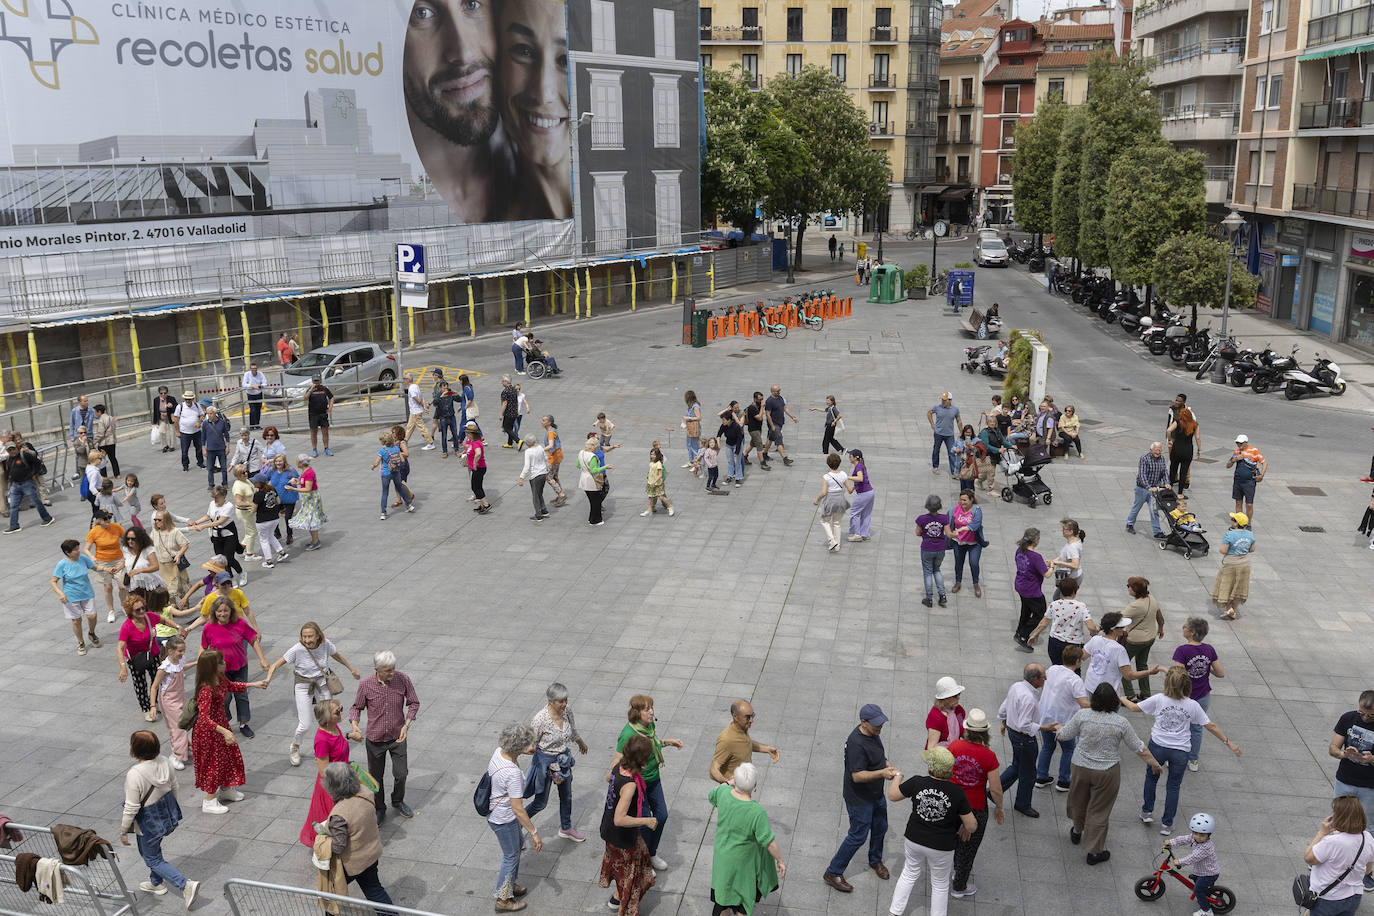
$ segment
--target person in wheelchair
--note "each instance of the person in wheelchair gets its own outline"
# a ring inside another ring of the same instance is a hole
[[[525,352],[525,359],[527,364],[531,359],[545,361],[549,370],[549,374],[554,375],[561,374],[556,361],[540,339],[529,339]]]

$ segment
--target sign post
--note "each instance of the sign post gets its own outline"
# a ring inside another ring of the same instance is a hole
[[[422,245],[401,243],[396,245],[396,272],[392,303],[392,326],[398,364],[403,372],[405,367],[402,357],[402,338],[400,320],[400,310],[402,306],[409,308],[427,308],[428,302],[424,249]]]

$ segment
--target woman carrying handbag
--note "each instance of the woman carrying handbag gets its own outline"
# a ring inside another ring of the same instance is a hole
[[[1367,831],[1367,822],[1362,805],[1356,796],[1341,796],[1331,800],[1332,814],[1325,818],[1304,854],[1304,861],[1312,867],[1308,875],[1299,875],[1293,882],[1294,899],[1298,906],[1308,908],[1311,916],[1346,916],[1359,910],[1364,890],[1363,881],[1366,875],[1374,873],[1374,839]]]

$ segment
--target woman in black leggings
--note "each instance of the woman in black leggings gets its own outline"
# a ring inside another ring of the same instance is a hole
[[[234,519],[234,506],[227,501],[228,491],[222,484],[211,489],[212,500],[206,514],[188,526],[191,530],[208,530],[213,553],[221,555],[227,560],[226,570],[236,576],[236,584],[240,587],[246,583],[246,575],[237,558],[243,551]]]
[[[824,433],[821,446],[823,455],[829,454],[831,447],[841,454],[845,451],[844,447],[835,437],[838,424],[842,421],[842,416],[838,409],[833,395],[826,395],[824,408],[813,407],[808,409],[813,412],[823,410],[825,414]]]

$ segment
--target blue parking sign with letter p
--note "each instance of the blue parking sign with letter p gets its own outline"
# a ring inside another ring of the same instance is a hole
[[[425,274],[424,246],[416,244],[398,244],[396,248],[397,256],[397,274]]]

